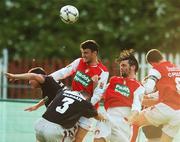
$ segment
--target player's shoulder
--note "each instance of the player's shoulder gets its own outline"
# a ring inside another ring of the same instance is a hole
[[[79,62],[80,64],[80,62],[84,62],[82,58],[77,58],[73,61],[75,62]]]
[[[152,67],[154,68],[152,69],[161,70],[167,67],[176,66],[174,64],[168,61],[164,61],[160,63]]]
[[[110,81],[120,80],[124,78],[117,76],[112,76],[110,79]]]
[[[107,72],[108,72],[108,68],[101,62],[99,62],[98,66],[102,71]]]
[[[78,58],[74,60],[71,64],[78,65],[84,65],[85,64],[83,59],[82,58]]]
[[[134,78],[130,78],[129,80],[135,85],[135,84],[139,86],[141,86],[141,82]]]

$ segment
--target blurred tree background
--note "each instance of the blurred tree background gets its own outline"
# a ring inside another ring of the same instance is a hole
[[[103,0],[88,0],[90,1],[82,0],[0,0],[0,51],[4,48],[8,48],[10,55],[10,59],[33,58],[60,58],[73,59],[80,56],[79,45],[81,42],[87,39],[94,39],[101,45],[100,54],[101,58],[108,59],[114,59],[122,49],[129,48],[133,48],[138,52],[145,52],[152,48],[158,48],[165,52],[171,52],[175,53],[180,51],[180,0]],[[74,5],[80,11],[80,16],[77,23],[69,25],[62,22],[59,17],[59,9],[65,5]]]

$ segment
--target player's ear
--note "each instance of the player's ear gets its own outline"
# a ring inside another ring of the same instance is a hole
[[[136,66],[134,65],[132,65],[131,68],[134,72],[136,70]]]
[[[93,51],[93,53],[97,56],[98,55],[97,51]]]

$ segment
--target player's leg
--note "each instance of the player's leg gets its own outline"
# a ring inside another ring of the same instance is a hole
[[[73,142],[82,142],[84,138],[88,132],[89,131],[83,128],[79,127],[75,137],[75,141]]]
[[[108,142],[103,138],[96,138],[95,137],[94,142]]]
[[[151,126],[146,126],[142,128],[143,131],[145,135],[148,140],[148,142],[160,142],[160,138],[162,134],[162,129],[161,131],[162,127],[162,126],[157,127],[150,125]]]
[[[140,126],[154,125],[155,126],[163,125],[163,127],[162,129],[164,134],[162,136],[161,141],[165,142],[164,141],[166,138],[167,140],[165,141],[172,141],[172,137],[175,137],[175,135],[177,132],[177,131],[179,128],[178,124],[180,124],[179,122],[180,116],[178,115],[178,111],[173,110],[173,109],[166,105],[162,103],[160,103],[152,107],[148,108],[142,111],[136,119],[136,124],[138,124]]]
[[[128,142],[130,141],[131,129],[130,125],[127,122],[124,118],[128,116],[129,116],[130,112],[131,112],[131,108],[129,107],[115,107],[111,108],[108,108],[107,110],[108,116],[107,114],[110,123],[111,129],[111,134],[110,141],[115,142],[117,141],[122,142],[120,141],[124,142]]]
[[[161,139],[161,141],[165,142],[169,142],[173,141],[173,140],[177,135],[180,129],[180,110],[175,110],[173,114],[173,111],[170,116],[173,116],[171,117],[170,117],[169,121],[165,125],[164,124],[162,129],[163,133]]]
[[[82,142],[84,138],[88,132],[89,131],[91,131],[93,126],[93,123],[94,119],[93,118],[89,118],[89,119],[85,117],[81,117],[78,122],[79,122],[79,128],[78,129],[75,137],[75,141],[73,142]]]
[[[42,142],[53,142],[62,141],[64,140],[66,136],[64,132],[65,132],[65,129],[61,126],[55,123],[53,123],[43,118],[42,118],[38,120],[35,126],[36,135],[37,141]]]
[[[100,121],[97,121],[96,127],[94,133],[94,142],[109,142],[111,135],[111,126],[108,120],[104,122]]]
[[[172,142],[173,138],[163,132],[161,137],[160,142]]]
[[[44,120],[41,118],[37,120],[34,127],[35,128],[36,138],[36,142],[45,142],[44,137],[42,133],[43,130],[45,125]]]

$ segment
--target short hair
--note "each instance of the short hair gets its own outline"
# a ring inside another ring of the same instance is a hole
[[[155,49],[151,49],[151,51],[150,49],[146,55],[146,59],[148,63],[153,62],[158,62],[162,60],[163,58],[162,54],[159,50]]]
[[[80,48],[85,49],[90,49],[93,53],[95,50],[98,54],[98,48],[100,47],[98,43],[94,40],[87,40],[85,41],[80,44]]]
[[[90,93],[88,93],[83,90],[82,90],[80,91],[79,91],[84,98],[88,101],[92,100],[91,99],[90,95],[88,94]]]
[[[44,69],[40,67],[36,67],[31,69],[27,72],[32,73],[34,73],[39,74],[46,75],[46,73]]]
[[[137,72],[139,68],[138,62],[134,55],[134,50],[132,49],[128,49],[130,50],[123,50],[122,53],[121,51],[119,56],[115,61],[116,63],[120,63],[121,61],[128,60],[129,65],[132,66],[134,65],[135,67],[135,72]]]

